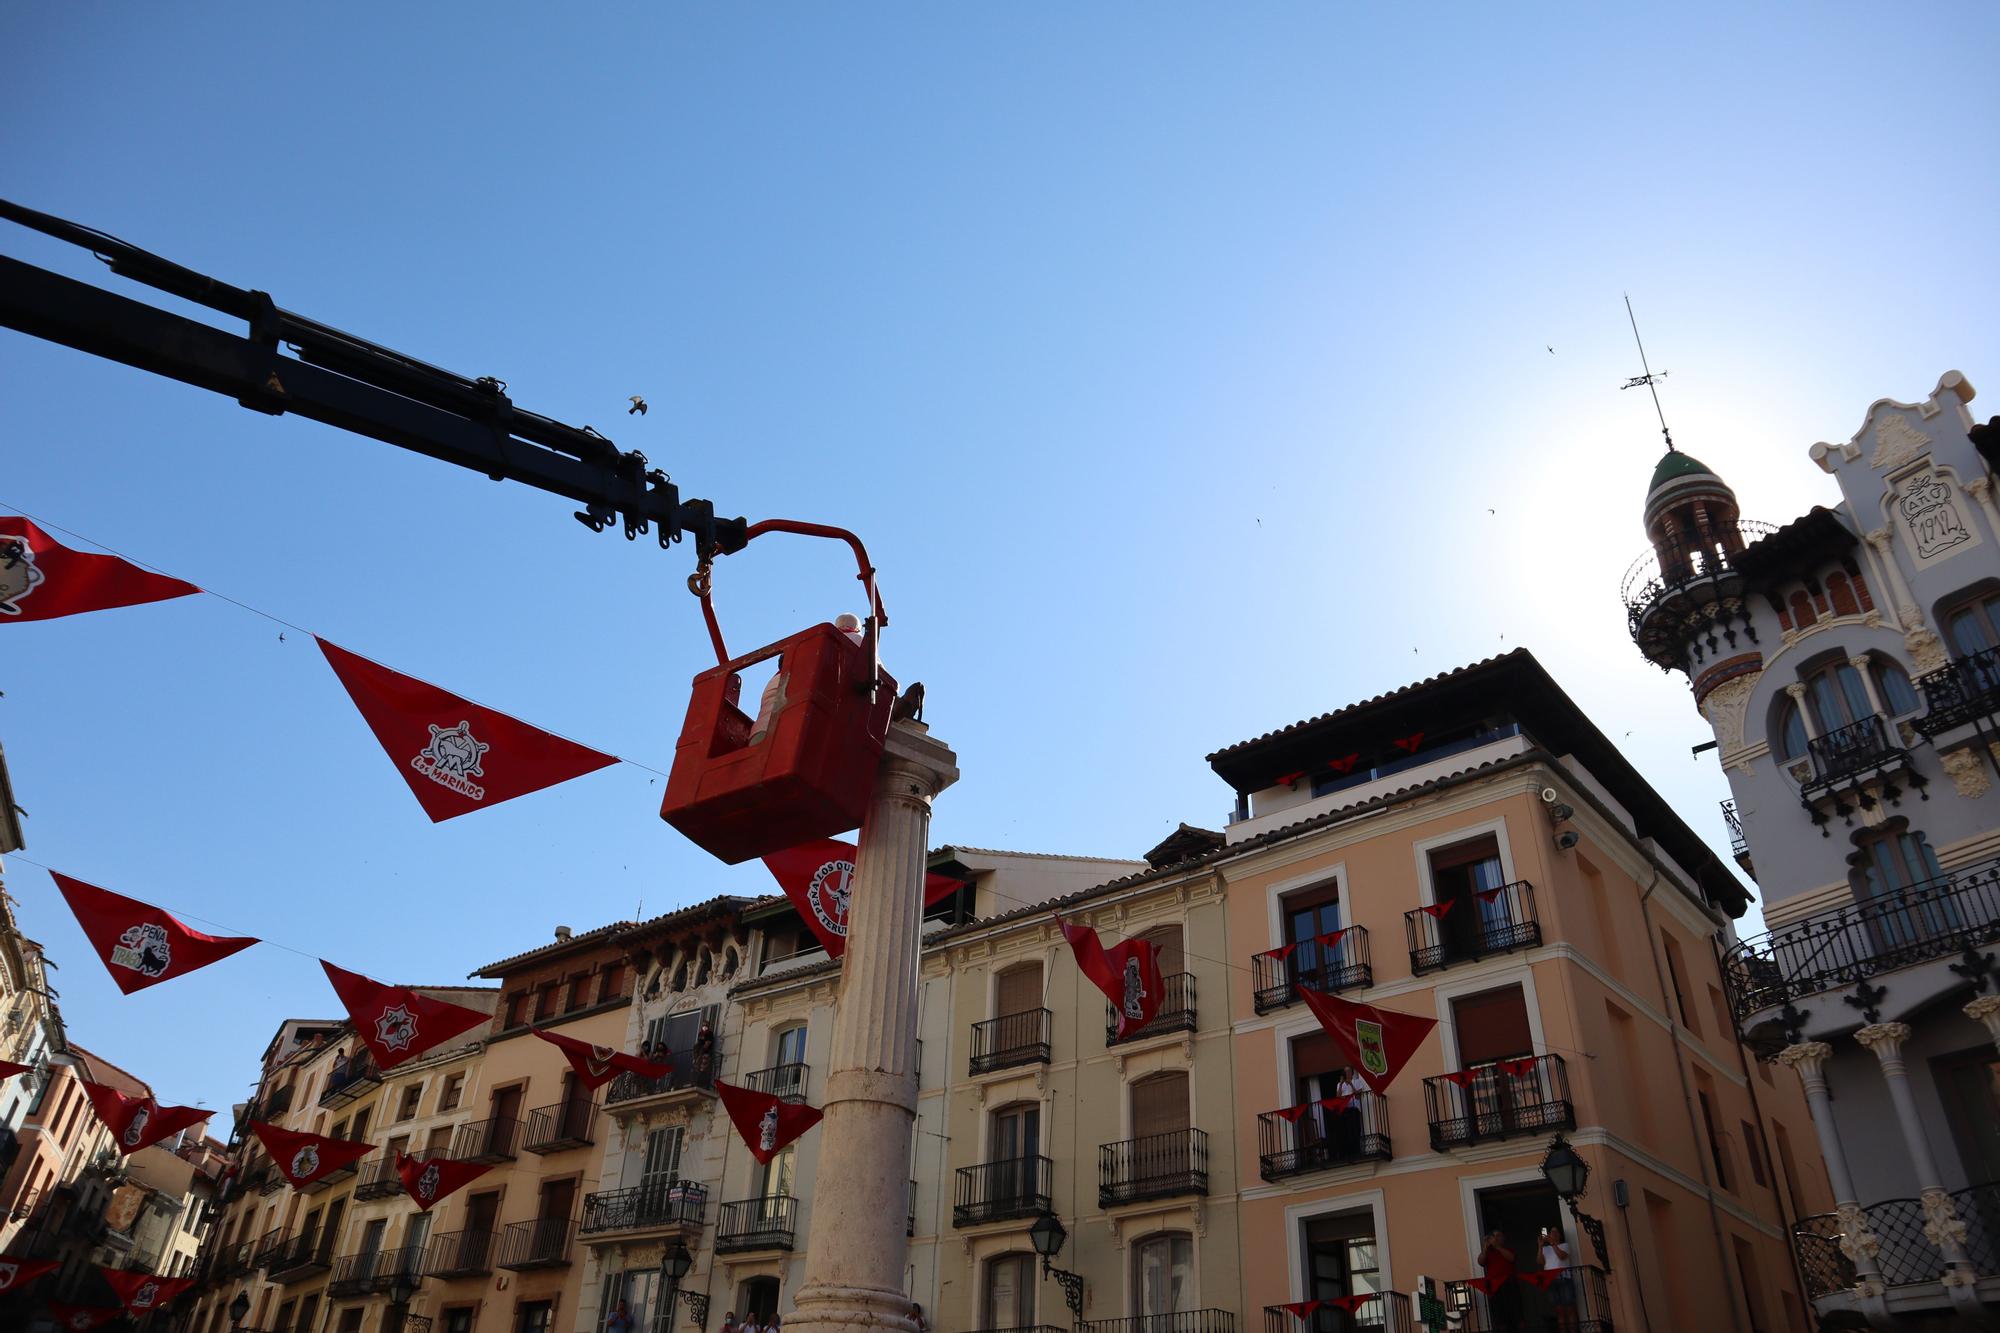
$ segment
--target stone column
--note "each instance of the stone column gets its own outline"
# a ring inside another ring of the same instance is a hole
[[[1992,484],[1986,476],[1981,475],[1967,480],[1963,484],[1963,489],[1974,497],[1996,538],[2000,538],[2000,510],[1996,510],[1992,489]]]
[[[1809,688],[1803,683],[1795,682],[1783,687],[1798,709],[1802,725],[1810,741],[1818,738],[1819,732],[1807,697]]]
[[[1800,1079],[1827,1170],[1842,1231],[1839,1242],[1842,1251],[1855,1267],[1858,1287],[1864,1296],[1880,1296],[1884,1290],[1875,1260],[1881,1244],[1868,1228],[1868,1219],[1860,1207],[1834,1119],[1823,1066],[1833,1051],[1826,1042],[1811,1041],[1792,1044],[1777,1054],[1777,1060],[1793,1069]]]
[[[838,989],[816,1177],[813,1183],[810,1243],[793,1313],[784,1320],[787,1333],[850,1333],[859,1329],[915,1333],[906,1289],[908,1185],[917,1099],[916,1052],[920,933],[931,799],[958,778],[955,756],[918,721],[893,723],[860,839],[850,909],[848,940]]]
[[[1866,694],[1874,714],[1883,720],[1883,725],[1886,733],[1890,713],[1880,696],[1874,674],[1871,668],[1870,660],[1865,654],[1848,659],[1849,665],[1861,676]]]
[[[1855,1032],[1855,1040],[1878,1058],[1916,1175],[1925,1219],[1924,1234],[1941,1251],[1952,1271],[1943,1276],[1947,1286],[1976,1281],[1964,1244],[1968,1228],[1956,1215],[1950,1196],[1944,1189],[1917,1107],[1900,1050],[1911,1034],[1910,1026],[1900,1021],[1868,1024]]]
[[[1996,1045],[2000,1045],[2000,995],[1979,995],[1965,1005],[1962,1010],[1968,1017],[1984,1024]]]
[[[1890,582],[1889,590],[1894,597],[1899,625],[1904,631],[1914,631],[1922,626],[1921,615],[1905,581],[1892,546],[1892,537],[1887,527],[1873,529],[1865,534],[1865,540],[1877,553],[1884,571]]]

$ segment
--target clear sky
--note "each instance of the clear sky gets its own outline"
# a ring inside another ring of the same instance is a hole
[[[1643,543],[1638,507],[1660,443],[1649,403],[1616,387],[1637,369],[1619,293],[1633,293],[1678,441],[1734,483],[1748,516],[1781,522],[1836,494],[1805,449],[1852,433],[1875,397],[1920,398],[1952,367],[2000,401],[1994,230],[2000,214],[2000,9],[1989,6],[1362,7],[1326,5],[216,5],[17,5],[0,9],[0,190],[454,370],[506,378],[518,404],[637,446],[724,513],[833,520],[865,535],[883,572],[891,669],[929,685],[929,719],[965,772],[938,805],[933,841],[1135,857],[1181,820],[1216,826],[1231,797],[1200,756],[1264,730],[1525,643],[1726,857],[1715,801],[1727,793],[1682,680],[1645,666],[1625,635],[1618,580]],[[574,928],[767,883],[709,860],[657,820],[658,779],[624,765],[439,827],[424,818],[310,643],[216,599],[197,599],[0,630],[0,726],[36,861],[385,978],[441,983]],[[686,556],[585,531],[561,500],[0,332],[0,498],[540,725],[665,769],[704,653]],[[337,1012],[310,958],[270,948],[122,1000],[38,868],[9,862],[23,923],[51,952],[72,1037],[148,1078],[170,1102],[241,1098],[279,1018]],[[773,539],[726,563],[717,596],[734,643],[759,644],[857,603],[840,551]],[[153,300],[86,257],[10,228],[0,250]]]

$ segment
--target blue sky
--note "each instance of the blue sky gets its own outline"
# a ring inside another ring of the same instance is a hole
[[[891,669],[929,685],[929,717],[966,775],[939,803],[934,841],[1135,856],[1180,821],[1215,824],[1230,800],[1200,756],[1260,731],[1525,643],[1721,850],[1720,780],[1682,680],[1645,666],[1624,635],[1618,578],[1641,549],[1640,495],[1659,448],[1650,405],[1616,388],[1636,368],[1619,292],[1633,293],[1679,442],[1735,484],[1747,515],[1780,522],[1835,494],[1804,451],[1852,432],[1875,397],[1920,398],[1951,367],[2000,398],[1993,219],[2000,214],[1999,12],[1988,6],[1381,9],[1327,6],[370,6],[12,6],[0,13],[0,174],[7,197],[87,223],[442,366],[508,379],[517,403],[636,446],[724,512],[840,521],[865,535],[883,572]],[[377,975],[442,983],[550,935],[727,891],[763,892],[761,870],[717,866],[657,820],[658,781],[624,766],[440,827],[426,821],[309,643],[215,599],[198,599],[6,630],[0,724],[36,861]],[[561,501],[9,334],[0,334],[0,504],[48,518],[533,722],[664,769],[704,647],[684,553],[588,534]],[[72,1035],[182,1101],[240,1098],[277,1019],[334,1010],[310,960],[272,948],[122,1000],[37,868],[11,862],[7,885],[53,957]],[[763,643],[856,602],[839,551],[773,539],[726,565],[718,597],[733,643]],[[11,230],[0,250],[142,296],[85,257]]]

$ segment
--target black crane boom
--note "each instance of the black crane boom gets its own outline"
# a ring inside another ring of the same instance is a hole
[[[501,379],[465,377],[278,307],[267,293],[234,287],[87,227],[0,200],[0,217],[90,250],[116,273],[247,322],[245,337],[0,254],[0,325],[234,398],[245,407],[273,414],[292,413],[484,473],[495,480],[516,480],[582,503],[576,517],[598,531],[619,521],[628,540],[654,529],[663,548],[686,534],[703,557],[741,550],[747,538],[744,518],[717,518],[709,500],[681,499],[677,486],[638,451],[624,451],[589,427],[574,427],[514,406]]]

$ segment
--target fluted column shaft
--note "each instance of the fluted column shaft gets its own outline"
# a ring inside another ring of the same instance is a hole
[[[850,1333],[857,1329],[916,1333],[905,1288],[907,1192],[917,1097],[916,1048],[920,935],[931,799],[958,777],[953,754],[916,721],[893,724],[860,838],[832,1039],[807,1255],[794,1313],[786,1318],[787,1333]]]

